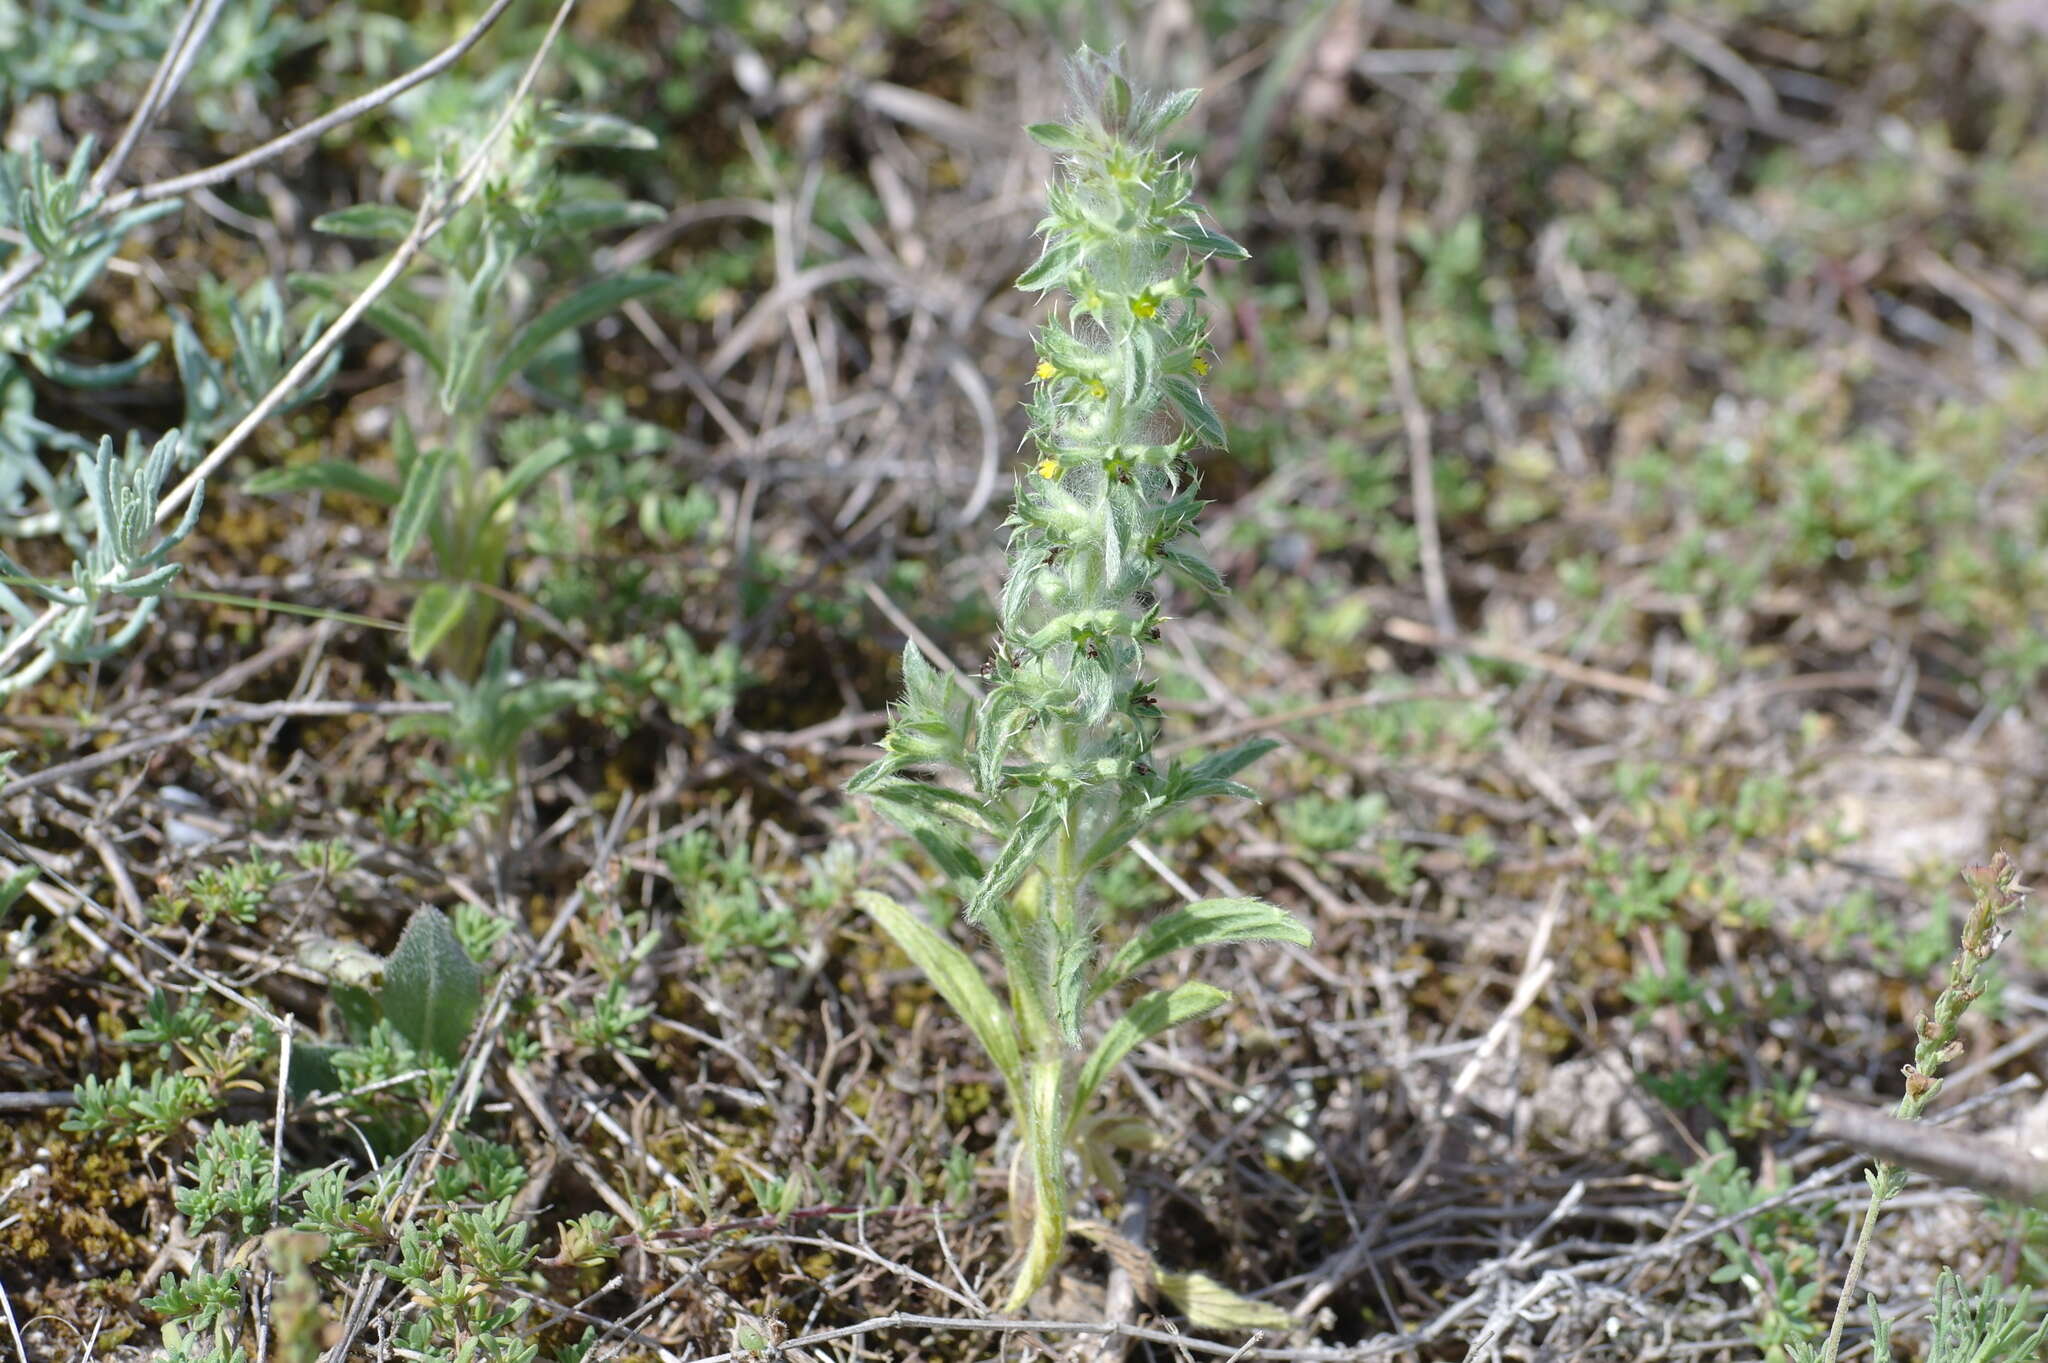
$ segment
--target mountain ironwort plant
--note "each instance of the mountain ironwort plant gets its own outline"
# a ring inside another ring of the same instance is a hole
[[[1028,130],[1061,158],[1040,259],[1016,283],[1023,290],[1066,289],[1070,306],[1039,333],[1035,391],[1028,404],[1037,461],[1018,481],[991,689],[978,705],[906,647],[905,689],[879,760],[850,782],[923,845],[964,894],[967,919],[987,932],[1001,958],[1009,999],[1006,1009],[967,955],[898,903],[871,891],[858,898],[967,1023],[1004,1078],[1020,1136],[1011,1192],[1025,1257],[1007,1306],[1018,1311],[1060,1261],[1067,1228],[1070,1150],[1092,1177],[1116,1187],[1111,1153],[1156,1139],[1137,1122],[1089,1117],[1090,1102],[1113,1069],[1138,1043],[1226,1004],[1226,992],[1196,980],[1143,995],[1081,1056],[1082,1014],[1154,961],[1182,948],[1252,939],[1309,943],[1309,932],[1286,912],[1253,899],[1200,900],[1150,923],[1101,961],[1090,879],[1166,810],[1211,795],[1253,796],[1232,777],[1274,745],[1256,742],[1161,772],[1150,761],[1160,721],[1144,659],[1163,618],[1154,585],[1168,570],[1213,594],[1224,586],[1191,537],[1200,508],[1187,456],[1198,446],[1222,447],[1223,429],[1197,383],[1208,367],[1197,280],[1208,258],[1245,259],[1244,249],[1204,224],[1188,166],[1158,149],[1160,134],[1190,111],[1198,91],[1138,99],[1112,59],[1083,49],[1070,70],[1076,106],[1068,122]],[[907,777],[908,769],[951,769],[967,790]],[[984,863],[976,842],[999,847]]]

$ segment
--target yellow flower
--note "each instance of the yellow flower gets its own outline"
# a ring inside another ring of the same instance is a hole
[[[1197,356],[1192,359],[1191,366],[1193,372],[1199,376],[1204,376],[1208,374],[1210,366],[1204,358]]]
[[[1048,361],[1040,360],[1034,371],[1034,377],[1039,380],[1049,380],[1057,376],[1058,370]]]
[[[1049,480],[1058,476],[1061,470],[1061,463],[1057,458],[1046,457],[1037,464],[1035,472],[1041,477]]]
[[[1155,316],[1157,309],[1157,302],[1148,295],[1138,295],[1131,300],[1131,309],[1136,316],[1142,319],[1149,319]]]
[[[1107,395],[1106,386],[1099,380],[1090,380],[1088,384],[1088,390],[1091,396],[1097,399],[1104,399]]]

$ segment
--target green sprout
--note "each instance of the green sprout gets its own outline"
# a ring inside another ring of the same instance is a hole
[[[904,907],[876,892],[857,897],[966,1022],[1005,1080],[1021,1143],[1010,1181],[1024,1259],[1005,1309],[1020,1310],[1064,1255],[1072,1153],[1095,1180],[1117,1186],[1112,1150],[1148,1144],[1139,1123],[1091,1118],[1090,1105],[1112,1071],[1139,1043],[1225,1006],[1230,995],[1198,980],[1144,994],[1083,1052],[1083,1015],[1152,963],[1183,948],[1256,939],[1308,944],[1308,930],[1282,910],[1253,899],[1200,900],[1150,922],[1103,961],[1096,941],[1101,907],[1090,881],[1166,811],[1209,796],[1253,796],[1234,776],[1273,745],[1261,742],[1157,771],[1150,758],[1161,720],[1144,662],[1163,618],[1155,584],[1168,571],[1211,594],[1224,587],[1191,536],[1201,507],[1188,457],[1198,446],[1223,447],[1223,429],[1197,382],[1209,369],[1197,281],[1208,258],[1245,259],[1244,249],[1204,224],[1187,165],[1158,149],[1160,134],[1188,113],[1199,92],[1139,99],[1111,59],[1083,49],[1071,68],[1076,104],[1067,123],[1031,127],[1031,136],[1060,156],[1041,257],[1016,283],[1029,292],[1064,287],[1070,305],[1039,333],[1035,391],[1028,405],[1037,460],[1018,481],[991,689],[978,704],[907,647],[904,691],[879,760],[849,782],[921,843],[961,891],[967,920],[986,931],[1002,962],[1007,1007],[965,953]],[[910,769],[950,771],[962,779],[950,786],[904,775]],[[985,863],[975,845],[997,848]]]

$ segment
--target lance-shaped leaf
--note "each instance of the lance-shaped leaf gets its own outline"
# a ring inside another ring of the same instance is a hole
[[[1141,138],[1155,137],[1190,112],[1201,92],[1194,88],[1184,88],[1160,99],[1146,115],[1134,133]]]
[[[1076,152],[1088,150],[1091,143],[1080,131],[1065,124],[1049,123],[1027,125],[1026,132],[1035,141],[1051,150],[1059,152]]]
[[[470,584],[458,582],[435,582],[427,585],[415,601],[407,620],[407,650],[413,662],[422,661],[433,653],[473,607],[474,593]]]
[[[1057,945],[1055,967],[1054,996],[1063,1039],[1066,1045],[1076,1047],[1080,1045],[1080,1017],[1088,997],[1084,988],[1096,946],[1093,931],[1075,931],[1063,936]]]
[[[1154,1283],[1198,1328],[1237,1331],[1286,1331],[1295,1323],[1287,1312],[1271,1304],[1244,1297],[1204,1274],[1196,1272],[1178,1272],[1154,1268]]]
[[[1220,450],[1226,447],[1226,437],[1221,421],[1197,385],[1185,375],[1168,375],[1162,383],[1169,399],[1190,427],[1206,445]]]
[[[970,958],[902,905],[878,892],[863,890],[855,893],[856,904],[888,933],[907,957],[916,965],[966,1024],[1014,1092],[1023,1093],[1021,1064],[1017,1040],[997,999]]]
[[[667,446],[671,438],[665,430],[650,423],[622,421],[591,421],[567,433],[544,441],[508,471],[490,503],[492,510],[514,503],[551,470],[571,460],[589,457],[634,454],[651,456]]]
[[[1013,287],[1025,291],[1041,291],[1057,284],[1074,265],[1079,252],[1072,242],[1062,242],[1048,247],[1034,264],[1015,280]]]
[[[373,303],[363,314],[365,320],[422,357],[433,371],[437,379],[446,380],[447,354],[424,322],[404,305],[408,301],[419,307],[425,306],[395,287]],[[328,302],[345,305],[354,299],[359,290],[346,280],[319,275],[295,274],[288,280],[293,287]]]
[[[1199,552],[1175,547],[1168,547],[1162,552],[1166,561],[1179,573],[1211,596],[1228,596],[1227,586],[1215,569]]]
[[[321,215],[312,224],[314,231],[358,238],[398,241],[410,234],[415,222],[415,214],[395,205],[371,203],[355,205]]]
[[[6,913],[20,898],[39,874],[39,868],[32,865],[23,865],[0,880],[0,917],[4,917]]]
[[[893,780],[879,784],[869,792],[886,818],[918,841],[945,874],[969,886],[978,883],[985,873],[981,860],[948,822],[986,829],[986,823],[977,810],[962,810],[941,798],[955,794],[917,781]]]
[[[1137,974],[1146,965],[1175,952],[1201,946],[1250,941],[1282,941],[1305,947],[1312,943],[1312,934],[1297,918],[1277,907],[1254,898],[1219,898],[1192,902],[1151,921],[1112,956],[1095,977],[1088,994],[1091,1000]]]
[[[654,273],[602,279],[585,286],[530,321],[516,333],[483,392],[496,392],[528,365],[555,336],[601,318],[629,302],[669,290],[679,282],[671,275]]]
[[[1077,1113],[1086,1109],[1104,1078],[1138,1045],[1180,1023],[1205,1015],[1230,1001],[1229,993],[1202,982],[1188,982],[1169,990],[1156,990],[1144,996],[1110,1028],[1082,1068],[1072,1108]]]
[[[1190,249],[1205,255],[1213,255],[1235,260],[1247,259],[1249,254],[1242,246],[1227,236],[1210,228],[1193,218],[1172,229],[1169,235]]]
[[[453,463],[452,453],[443,447],[418,454],[406,468],[399,502],[392,524],[387,554],[388,566],[401,566],[426,530],[441,501],[442,486]]]
[[[979,923],[987,916],[1033,864],[1039,852],[1060,822],[1064,801],[1045,791],[1013,828],[1005,844],[977,887],[966,909],[967,921]]]
[[[388,507],[397,506],[401,492],[398,485],[364,471],[356,465],[342,461],[318,461],[310,464],[286,468],[267,470],[251,477],[245,485],[245,490],[254,495],[270,495],[301,491],[337,491],[367,498]]]
[[[384,1017],[417,1051],[452,1063],[460,1059],[482,997],[480,971],[463,950],[448,921],[438,908],[423,906],[416,910],[386,964],[381,999]]]
[[[974,754],[975,776],[978,789],[991,797],[999,793],[1006,759],[1016,740],[1031,723],[1032,713],[1020,703],[1017,690],[1006,684],[991,692],[982,705],[977,721],[977,736]]]

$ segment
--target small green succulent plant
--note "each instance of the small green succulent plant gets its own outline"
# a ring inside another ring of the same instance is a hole
[[[1194,105],[1194,89],[1156,99],[1136,97],[1114,59],[1083,49],[1070,68],[1075,104],[1068,121],[1029,129],[1060,161],[1039,259],[1016,283],[1029,292],[1064,288],[1069,306],[1039,332],[1036,384],[1029,406],[1036,460],[1018,483],[990,688],[978,701],[908,647],[904,655],[905,689],[879,760],[849,783],[920,842],[963,895],[966,919],[986,932],[1002,962],[1005,1004],[967,955],[903,905],[868,891],[859,900],[964,1019],[1005,1079],[1020,1139],[1011,1190],[1024,1256],[1007,1308],[1019,1310],[1059,1264],[1068,1228],[1071,1153],[1091,1176],[1115,1188],[1114,1150],[1149,1143],[1142,1123],[1090,1115],[1093,1100],[1112,1071],[1139,1043],[1227,1004],[1225,991],[1197,980],[1143,994],[1084,1051],[1085,1014],[1153,962],[1184,948],[1252,939],[1309,943],[1308,931],[1284,911],[1251,898],[1196,901],[1145,925],[1105,958],[1098,946],[1100,907],[1089,882],[1164,812],[1207,796],[1252,796],[1234,776],[1273,745],[1253,742],[1190,764],[1155,768],[1151,751],[1161,723],[1145,661],[1164,619],[1156,585],[1169,573],[1211,594],[1224,588],[1192,537],[1200,509],[1189,454],[1224,443],[1223,431],[1198,382],[1208,369],[1198,280],[1208,258],[1244,259],[1245,250],[1204,223],[1188,165],[1160,149],[1159,137]],[[949,784],[911,773],[953,773]]]

